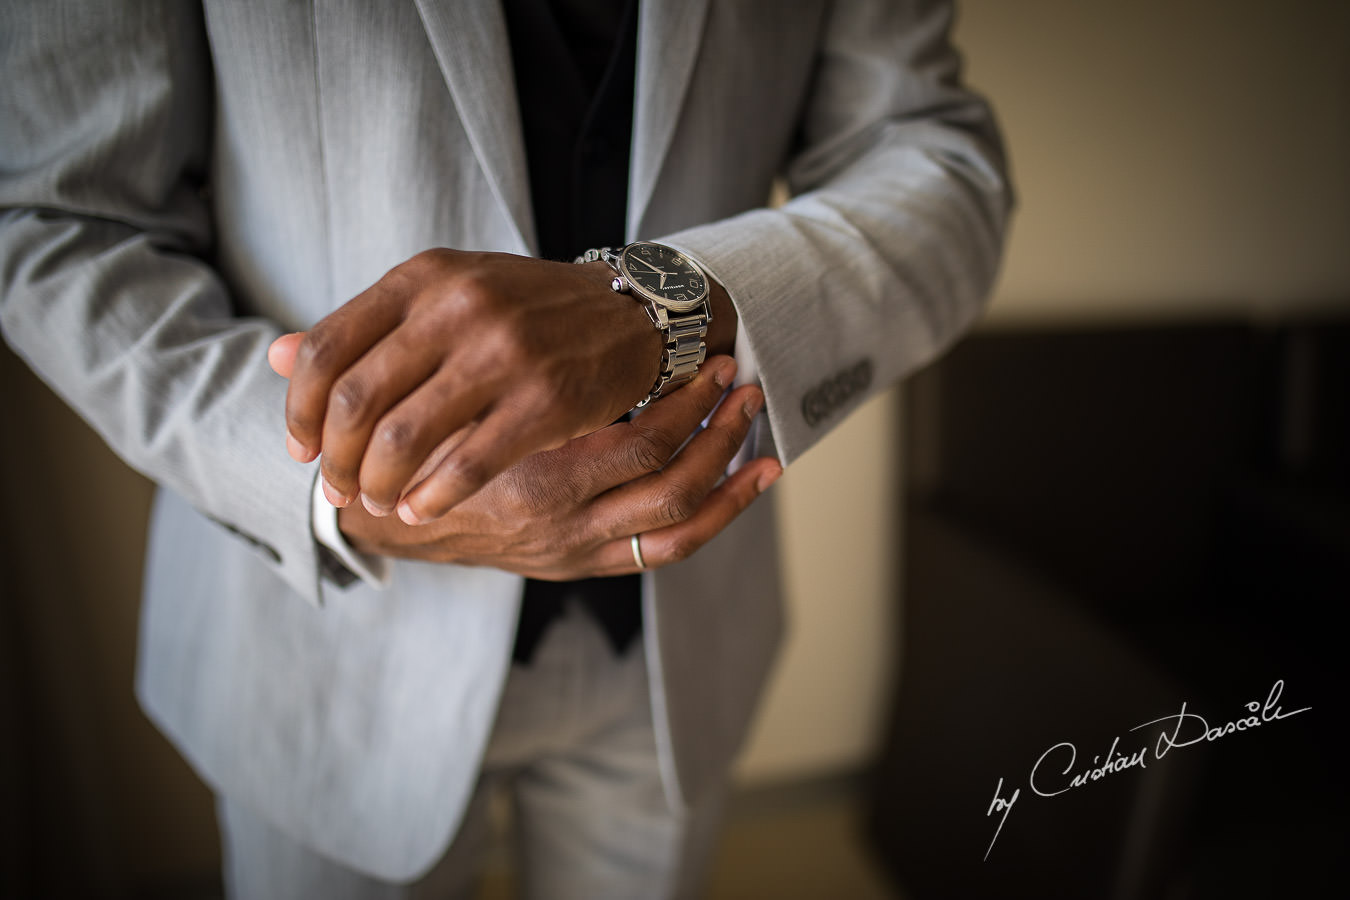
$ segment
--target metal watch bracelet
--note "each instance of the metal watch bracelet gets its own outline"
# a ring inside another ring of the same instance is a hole
[[[628,292],[642,305],[654,327],[662,333],[664,341],[660,371],[646,397],[635,404],[634,408],[642,408],[671,390],[684,385],[695,377],[706,356],[706,337],[711,315],[710,305],[705,301],[695,311],[685,314],[673,314],[667,309],[626,284],[618,263],[619,256],[609,248],[590,249],[573,261],[578,264],[595,261],[604,261],[617,273],[612,286],[616,292]]]
[[[645,399],[636,404],[636,408],[643,407],[663,394],[692,380],[706,357],[706,339],[709,317],[703,313],[680,316],[671,316],[666,309],[647,305],[646,310],[656,327],[664,333],[665,341],[660,372],[652,388]]]

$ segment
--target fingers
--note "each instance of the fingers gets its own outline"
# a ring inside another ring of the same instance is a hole
[[[609,539],[596,549],[594,567],[605,574],[619,574],[639,570],[632,552],[632,534],[638,534],[645,568],[655,568],[686,559],[724,529],[782,474],[782,466],[773,458],[753,459],[719,484],[719,480],[744,441],[763,402],[763,392],[756,386],[744,386],[728,394],[702,431],[696,434],[665,468],[614,489],[598,498],[586,512]]]
[[[723,475],[742,445],[763,402],[762,389],[752,385],[742,387],[730,393],[709,420],[707,427],[694,436],[673,460],[660,471],[624,485],[597,499],[594,509],[600,522],[607,522],[614,538],[626,533],[651,531],[683,522],[692,517]]]
[[[375,514],[388,513],[426,456],[450,434],[477,416],[486,404],[490,381],[467,377],[443,361],[440,349],[425,342],[404,340],[401,328],[371,349],[337,379],[331,391],[322,434],[322,474],[336,497],[349,502],[360,492]]]
[[[289,441],[303,455],[295,457],[302,462],[308,462],[317,456],[322,446],[323,431],[331,392],[338,379],[349,367],[402,321],[405,305],[383,280],[331,314],[303,335],[292,362],[285,414]]]
[[[269,364],[277,374],[287,379],[291,377],[296,355],[304,335],[303,331],[283,335],[272,342],[267,353]]]
[[[438,524],[401,531],[394,554],[496,567],[533,577],[563,580],[628,573],[687,559],[723,530],[781,475],[782,467],[774,458],[755,459],[718,483],[746,437],[764,401],[758,386],[745,386],[731,392],[697,433],[663,467],[594,497],[579,498],[555,486],[570,479],[574,462],[585,458],[586,438],[573,440],[557,450],[531,455],[466,503],[458,504]],[[440,467],[466,449],[463,459],[504,458],[528,450],[500,451],[499,446],[524,448],[538,440],[534,435],[513,436],[507,423],[520,420],[518,410],[509,417],[489,416],[452,437],[432,455],[441,461],[418,489],[444,474]],[[399,507],[399,518],[408,525],[423,525],[418,515],[430,509],[414,490]],[[691,381],[680,415],[692,429],[708,401],[699,399]],[[606,442],[639,440],[627,423],[610,427]],[[455,476],[473,484],[493,477],[490,472],[466,470],[461,459]],[[644,565],[638,566],[633,554],[633,535],[637,532]],[[387,518],[377,530],[403,525]],[[454,523],[443,534],[441,523]]]
[[[709,361],[695,381],[654,404],[633,422],[616,424],[575,440],[545,455],[549,469],[566,482],[550,493],[568,495],[579,503],[662,468],[716,406],[735,374],[737,364],[728,356]],[[490,479],[540,448],[559,443],[568,437],[543,413],[523,415],[520,405],[495,409],[439,463],[431,475],[416,485],[398,505],[399,516],[411,525],[428,522],[440,517],[482,487]],[[394,500],[410,474],[406,464],[395,470],[388,461],[368,454],[369,467],[363,463],[360,474],[363,497],[382,489]],[[373,480],[382,467],[399,473],[377,485]],[[428,414],[439,408],[435,401],[425,404]],[[420,458],[419,453],[410,452],[407,459]],[[530,421],[531,427],[521,428],[519,422]]]
[[[576,511],[575,529],[586,534],[577,543],[588,548],[578,570],[576,559],[566,567],[530,572],[536,577],[565,578],[632,573],[644,568],[657,568],[687,559],[721,532],[782,475],[782,466],[776,459],[764,457],[751,460],[717,484],[744,441],[764,400],[758,386],[745,386],[729,393],[703,430],[696,434],[669,464],[661,470],[607,492]],[[638,534],[643,567],[634,558],[632,536]]]
[[[471,496],[496,476],[539,448],[561,442],[566,436],[552,434],[551,421],[540,416],[528,417],[538,424],[534,427],[520,428],[521,416],[499,407],[465,433],[463,437],[444,457],[427,477],[411,489],[397,507],[398,516],[409,525],[419,525],[438,519],[464,500]]]
[[[765,457],[750,461],[708,494],[693,515],[679,524],[637,534],[641,555],[647,569],[655,569],[687,559],[729,525],[761,494],[778,479],[783,469],[776,459]],[[601,565],[608,574],[621,574],[640,571],[632,553],[632,534],[610,540],[600,551]]]
[[[671,394],[656,401],[632,421],[614,425],[574,442],[558,452],[574,454],[578,496],[590,498],[663,468],[717,406],[738,370],[735,360],[727,355],[708,360],[693,381]]]
[[[269,364],[277,374],[287,379],[291,378],[297,353],[304,336],[303,332],[284,334],[272,342],[268,349],[267,354]],[[288,454],[299,461],[306,462],[312,459],[314,455],[308,448],[302,445],[287,430],[286,445]]]

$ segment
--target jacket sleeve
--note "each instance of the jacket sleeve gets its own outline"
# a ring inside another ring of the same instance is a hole
[[[841,2],[831,5],[800,127],[800,142],[784,169],[791,199],[780,208],[756,210],[661,238],[701,261],[729,291],[763,385],[773,441],[782,462],[790,463],[869,397],[931,361],[975,320],[994,282],[1012,200],[1000,141],[988,106],[961,86],[959,58],[947,39],[953,11],[945,2]]]
[[[168,1],[119,4],[7,4],[0,20],[5,39],[0,54],[0,282],[0,322],[7,342],[133,467],[184,497],[230,532],[254,546],[293,588],[316,603],[319,598],[319,556],[310,533],[309,500],[314,473],[285,454],[282,415],[286,383],[265,364],[266,347],[281,329],[265,320],[240,316],[226,285],[209,264],[212,234],[204,186],[212,116],[210,59],[199,11],[193,5]]]

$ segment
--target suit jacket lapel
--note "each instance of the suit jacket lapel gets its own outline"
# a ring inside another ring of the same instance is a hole
[[[659,173],[673,139],[700,46],[707,12],[708,0],[642,0],[639,13],[638,53],[634,136],[630,174],[627,230],[629,241],[640,237],[637,232],[653,194]]]
[[[505,20],[499,3],[461,3],[456,0],[417,0],[417,7],[471,145],[494,193],[517,231],[521,246],[531,254],[538,253],[530,196],[529,181]]]

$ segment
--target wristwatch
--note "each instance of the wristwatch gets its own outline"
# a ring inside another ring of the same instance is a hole
[[[575,259],[576,264],[602,260],[617,273],[610,286],[615,292],[628,293],[642,303],[655,328],[663,333],[664,347],[660,372],[648,395],[634,407],[639,408],[693,379],[705,357],[707,328],[712,319],[708,277],[698,265],[674,248],[652,242],[641,241],[629,244],[615,251],[610,248],[591,249]]]

